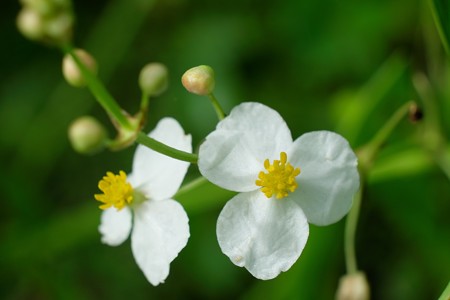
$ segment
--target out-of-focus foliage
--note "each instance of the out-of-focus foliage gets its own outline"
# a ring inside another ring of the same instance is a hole
[[[429,78],[438,114],[427,117],[439,120],[442,132],[448,138],[450,130],[450,77],[449,66],[427,2],[415,0],[383,1],[309,1],[288,0],[282,1],[130,0],[88,1],[73,1],[76,18],[75,43],[95,55],[99,65],[99,76],[126,110],[138,110],[140,97],[138,79],[140,68],[150,61],[159,61],[167,65],[170,73],[170,89],[150,104],[148,131],[162,116],[173,116],[193,135],[195,147],[215,127],[217,117],[207,99],[187,93],[181,85],[181,75],[191,67],[202,64],[213,66],[216,76],[215,94],[227,111],[242,101],[259,101],[279,110],[296,137],[306,131],[325,129],[337,131],[346,137],[355,149],[367,142],[402,103],[412,99],[422,103],[411,80],[418,71]],[[333,299],[340,275],[345,273],[343,254],[343,221],[328,227],[312,227],[309,240],[301,257],[291,270],[270,281],[256,281],[243,269],[236,267],[220,252],[215,235],[215,222],[222,206],[233,194],[207,184],[178,197],[190,216],[191,236],[187,246],[171,266],[171,273],[165,284],[156,288],[149,284],[134,262],[129,243],[113,248],[101,244],[97,229],[100,213],[93,198],[98,180],[107,171],[130,170],[133,148],[117,153],[103,152],[94,156],[81,156],[70,149],[66,132],[71,120],[90,113],[108,125],[107,117],[86,89],[74,89],[64,82],[61,72],[61,52],[26,40],[15,29],[15,19],[20,7],[18,2],[8,1],[2,5],[1,31],[0,114],[1,199],[0,220],[0,299],[139,299],[157,298],[268,299]],[[368,181],[357,237],[357,253],[360,268],[366,272],[375,299],[436,299],[450,279],[450,183],[422,143],[425,127],[404,121],[381,152]],[[191,166],[188,180],[198,177],[196,166]]]
[[[442,0],[431,0],[430,5],[435,18],[436,25],[442,41],[443,45],[448,53],[450,54],[449,44],[450,38],[450,5],[448,1]]]

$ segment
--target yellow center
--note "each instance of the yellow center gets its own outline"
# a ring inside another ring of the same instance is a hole
[[[256,185],[261,187],[261,191],[270,199],[274,195],[277,199],[281,199],[287,196],[289,192],[294,192],[298,186],[297,182],[295,180],[296,176],[300,174],[300,168],[294,168],[291,164],[287,162],[287,154],[284,152],[280,152],[280,160],[274,160],[272,165],[267,158],[264,162],[264,167],[268,172],[261,171],[258,176],[259,179],[256,180]]]
[[[119,175],[116,175],[111,172],[107,172],[105,176],[100,180],[98,185],[99,189],[104,193],[102,194],[94,194],[95,199],[103,203],[99,208],[104,210],[113,206],[120,210],[128,204],[130,204],[133,200],[133,189],[131,185],[126,181],[127,179],[126,173],[120,170]]]

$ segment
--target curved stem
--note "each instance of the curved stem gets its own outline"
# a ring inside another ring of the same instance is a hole
[[[225,116],[225,114],[221,106],[216,98],[213,93],[210,93],[208,96],[215,110],[219,120],[223,120]]]
[[[382,146],[386,141],[393,131],[404,117],[407,115],[410,109],[414,102],[410,101],[401,106],[391,117],[385,124],[376,134],[372,140],[371,140],[367,146],[371,148],[374,155],[379,151]]]
[[[346,219],[344,248],[347,273],[350,274],[355,273],[358,271],[355,247],[355,238],[361,203],[365,183],[365,179],[370,171],[372,165],[376,156],[389,137],[400,122],[408,113],[413,102],[408,102],[401,106],[375,135],[372,140],[362,147],[358,152],[358,158],[360,178],[360,188],[354,199],[353,205]]]
[[[409,112],[411,107],[415,103],[412,101],[410,101],[401,106],[375,135],[370,141],[359,149],[358,154],[358,159],[361,173],[366,176],[376,156],[381,148],[386,142],[390,136],[392,132]]]
[[[191,153],[183,151],[173,148],[158,141],[148,136],[144,132],[139,132],[136,138],[136,142],[145,146],[153,150],[165,155],[179,160],[186,161],[192,163],[197,163],[198,157],[196,154]]]

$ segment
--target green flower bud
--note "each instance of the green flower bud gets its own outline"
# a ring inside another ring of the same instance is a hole
[[[158,96],[167,89],[168,83],[168,71],[164,64],[158,63],[150,63],[143,67],[140,73],[139,78],[139,85],[142,91],[149,96]]]
[[[338,289],[336,295],[336,300],[370,300],[370,288],[365,276],[362,272],[352,274],[346,275],[341,277]]]
[[[63,60],[62,71],[63,69],[63,74],[67,82],[73,86],[78,87],[82,87],[86,85],[86,82],[77,65],[70,54],[66,54]],[[90,54],[85,51],[80,49],[73,50],[77,56],[80,60],[92,73],[97,74],[97,64],[94,58]]]
[[[95,118],[88,116],[84,116],[79,118],[72,122],[69,128],[68,135],[69,139],[74,150],[80,153],[85,154],[92,154],[101,150],[104,148],[107,140],[107,133],[102,124],[98,122]]]
[[[23,7],[17,18],[17,26],[24,36],[30,39],[39,41],[51,45],[59,45],[64,44],[71,40],[74,20],[74,16],[73,14],[70,0],[21,0]]]
[[[210,67],[205,65],[201,65],[190,69],[185,72],[182,77],[182,83],[185,88],[191,93],[199,95],[207,95],[211,94],[214,89],[215,85],[214,70]]]
[[[40,14],[39,14],[34,10],[26,8],[23,8],[20,12],[17,18],[17,26],[20,32],[26,37],[32,40],[39,40],[43,38],[45,33],[44,34],[45,28],[45,22]]]

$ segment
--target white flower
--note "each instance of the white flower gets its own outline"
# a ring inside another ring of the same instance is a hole
[[[256,278],[267,280],[275,277],[281,272],[288,270],[299,257],[307,241],[309,230],[308,222],[317,225],[328,225],[341,219],[350,209],[353,197],[359,186],[359,176],[357,170],[357,159],[346,140],[338,134],[327,131],[321,131],[306,133],[293,141],[287,125],[278,113],[272,109],[259,103],[243,103],[234,108],[229,115],[218,124],[216,130],[209,134],[200,148],[198,165],[202,175],[215,184],[229,190],[240,192],[225,205],[217,221],[217,235],[219,244],[222,250],[237,266],[244,267]]]
[[[121,245],[131,233],[131,246],[136,262],[150,283],[156,286],[164,281],[168,277],[170,264],[185,246],[189,237],[188,217],[182,206],[177,202],[171,199],[180,186],[189,167],[189,163],[168,157],[142,146],[138,146],[133,161],[132,173],[127,177],[122,170],[117,176],[109,172],[98,185],[104,194],[95,195],[96,199],[103,203],[100,208],[105,209],[102,214],[99,229],[102,236],[101,241],[111,246]],[[176,120],[169,118],[163,118],[149,136],[174,148],[188,152],[192,152],[191,135],[185,135],[183,130]]]

